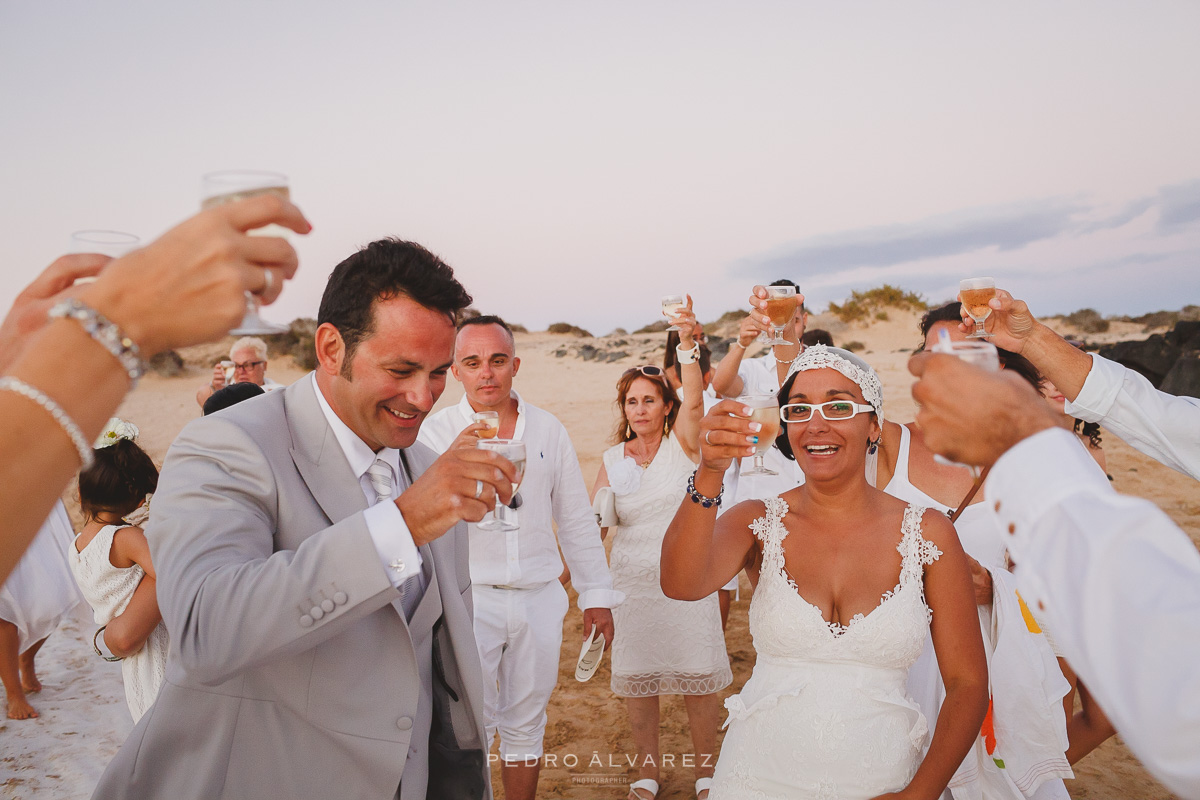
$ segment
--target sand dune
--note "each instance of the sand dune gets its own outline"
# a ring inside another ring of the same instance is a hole
[[[132,727],[121,686],[119,666],[97,659],[91,648],[92,625],[70,620],[50,639],[38,660],[46,690],[30,699],[42,717],[32,721],[0,721],[0,783],[5,797],[46,799],[87,797],[104,767]],[[624,764],[632,742],[622,702],[609,693],[608,659],[590,683],[580,684],[573,679],[573,665],[582,636],[579,612],[567,615],[559,687],[550,705],[546,749],[556,760],[543,771],[540,796],[573,798],[624,797],[631,772]],[[522,365],[516,386],[526,399],[558,415],[571,433],[586,480],[593,480],[614,424],[614,383],[623,370],[635,364],[661,362],[663,334],[588,341],[607,350],[624,350],[630,355],[614,362],[583,361],[571,353],[581,340],[536,332],[517,336]],[[209,374],[201,365],[217,359],[227,344],[192,349],[184,354],[193,365],[187,375],[168,379],[149,375],[123,405],[119,414],[141,426],[143,446],[159,461],[183,424],[199,415],[192,395]],[[1200,543],[1200,502],[1193,482],[1106,435],[1109,470],[1119,491],[1151,499]],[[878,369],[885,386],[885,415],[897,421],[909,421],[914,414],[905,362],[917,340],[915,314],[892,313],[892,319],[866,327],[831,325],[839,342],[857,340],[866,345],[862,355]],[[1159,800],[1172,795],[1152,779],[1116,738],[1078,764],[1077,779],[1067,785],[1073,797]],[[682,765],[691,749],[681,700],[672,697],[663,701],[662,749],[675,758],[663,771],[662,800],[692,797],[692,771]],[[743,575],[742,599],[733,606],[727,638],[735,682],[723,695],[733,694],[746,680],[755,661],[746,619],[750,591]],[[268,373],[277,381],[288,383],[304,374],[294,366],[275,359]],[[1116,323],[1103,340],[1140,337],[1140,327]],[[462,391],[452,380],[440,406],[457,401]]]

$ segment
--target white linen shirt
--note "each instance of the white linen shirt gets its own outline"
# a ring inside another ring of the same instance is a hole
[[[1091,354],[1092,365],[1086,380],[1075,401],[1066,402],[1065,412],[1073,417],[1100,424],[1136,449],[1195,479],[1200,481],[1200,399],[1184,396],[1176,396],[1156,390],[1148,379],[1135,371],[1095,354]]]
[[[1047,619],[1057,645],[1136,755],[1157,778],[1183,797],[1200,799],[1200,644],[1200,554],[1188,538],[1153,502],[1117,494],[1089,455],[1069,430],[1049,429],[1018,443],[996,462],[985,485],[988,513],[994,516],[1014,558],[1017,583],[1027,604]]]
[[[398,588],[410,577],[421,574],[422,558],[401,513],[394,502],[375,503],[376,494],[366,473],[378,456],[391,465],[395,497],[399,496],[404,487],[398,449],[385,448],[375,454],[336,414],[325,399],[313,373],[312,381],[320,407],[370,506],[364,513],[364,519],[377,553],[393,586]],[[393,569],[391,564],[404,564],[404,569]],[[422,592],[426,587],[423,576],[420,580]],[[397,599],[394,604],[403,612]]]
[[[519,527],[513,531],[488,531],[469,524],[471,577],[472,583],[534,589],[559,578],[563,569],[559,545],[571,571],[571,580],[579,595],[578,608],[616,607],[625,597],[613,588],[607,560],[575,451],[565,428],[551,413],[525,403],[515,390],[511,395],[517,401],[518,417],[513,437],[525,442],[527,459],[525,473],[520,489],[523,504],[518,510],[509,512]],[[429,417],[422,426],[418,440],[440,453],[446,451],[457,436],[472,422],[473,410],[465,394],[460,402]]]

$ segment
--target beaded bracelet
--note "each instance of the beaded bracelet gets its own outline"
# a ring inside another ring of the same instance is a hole
[[[91,443],[84,437],[81,430],[71,417],[51,398],[36,388],[14,377],[2,377],[0,381],[0,391],[11,391],[33,401],[46,410],[68,435],[78,454],[84,470],[92,466],[94,459]]]
[[[58,303],[49,310],[48,315],[49,319],[68,318],[77,321],[89,336],[112,354],[117,359],[128,374],[131,384],[135,387],[140,377],[145,373],[146,365],[142,359],[137,344],[123,332],[120,328],[94,309],[74,298],[69,298]]]
[[[720,507],[724,492],[724,485],[715,497],[708,497],[699,493],[695,487],[695,481],[696,471],[694,471],[689,478],[687,486],[687,492],[693,503],[697,503],[701,505],[706,509],[715,506]]]

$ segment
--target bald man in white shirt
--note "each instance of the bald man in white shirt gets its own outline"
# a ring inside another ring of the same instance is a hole
[[[925,354],[913,358],[909,368],[922,379],[911,390],[921,409],[917,417],[927,446],[957,462],[992,467],[985,489],[988,507],[1015,561],[1015,574],[1024,599],[1051,623],[1056,642],[1130,748],[1155,776],[1182,797],[1200,798],[1200,624],[1200,554],[1185,534],[1153,502],[1117,494],[1075,436],[1059,427],[1042,399],[1015,375],[986,372],[946,354]]]
[[[585,638],[594,626],[610,645],[613,639],[612,609],[624,596],[613,589],[605,552],[573,446],[563,425],[551,414],[527,403],[511,387],[520,365],[510,327],[500,317],[486,316],[463,321],[456,339],[452,373],[465,387],[462,401],[429,417],[422,426],[419,440],[437,452],[474,445],[480,425],[471,420],[477,411],[496,411],[499,416],[499,438],[523,440],[527,453],[527,468],[519,491],[523,502],[515,512],[517,531],[488,531],[469,525],[475,632],[484,674],[484,713],[489,743],[498,730],[505,796],[511,800],[534,799],[541,763],[547,704],[557,681],[563,622],[568,606],[567,593],[559,580],[565,555],[582,614]]]

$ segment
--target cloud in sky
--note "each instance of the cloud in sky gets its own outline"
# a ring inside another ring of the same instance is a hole
[[[784,275],[812,276],[816,273],[856,273],[860,276],[893,267],[983,251],[1004,253],[1063,236],[1080,237],[1124,227],[1152,210],[1158,210],[1158,234],[1169,234],[1200,220],[1200,180],[1162,187],[1156,195],[1135,199],[1113,214],[1102,207],[1076,199],[1050,199],[1009,206],[965,210],[901,224],[854,229],[811,237],[762,255],[742,259],[731,267],[729,272],[769,280]]]

